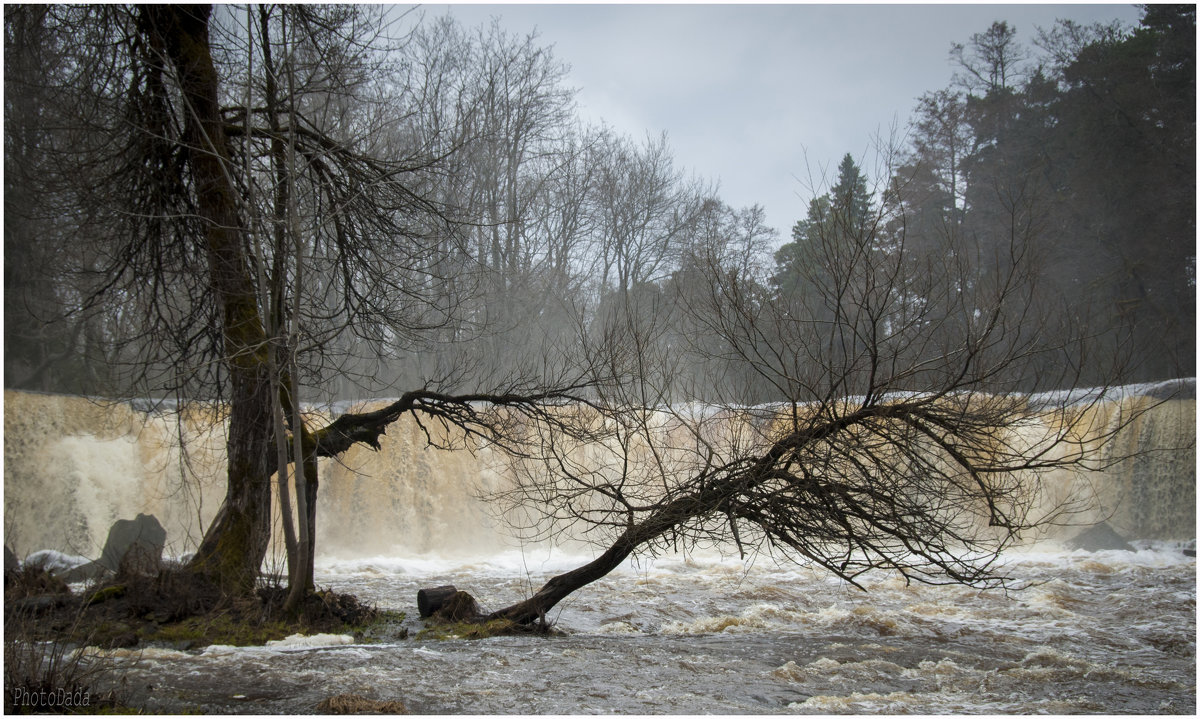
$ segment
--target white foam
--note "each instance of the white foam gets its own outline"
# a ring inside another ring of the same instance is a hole
[[[52,573],[61,573],[89,563],[90,559],[80,555],[72,555],[50,549],[33,552],[25,560],[22,566],[33,567],[40,567]]]
[[[118,648],[106,649],[93,646],[87,646],[74,651],[72,657],[82,656],[92,658],[129,659],[137,661],[168,660],[190,658],[194,655],[182,651],[158,647],[126,648]]]
[[[349,635],[322,633],[311,635],[304,635],[297,633],[280,640],[270,640],[265,643],[268,648],[283,649],[302,649],[353,644],[355,639]]]

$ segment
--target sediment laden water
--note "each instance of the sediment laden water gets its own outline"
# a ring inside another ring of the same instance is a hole
[[[552,617],[565,636],[357,644],[343,636],[297,639],[271,647],[115,650],[97,657],[117,670],[133,704],[158,712],[310,713],[326,697],[346,693],[404,702],[411,711],[425,713],[1152,713],[1195,714],[1196,564],[1179,546],[1195,540],[1195,451],[1145,453],[1153,448],[1190,446],[1195,436],[1195,400],[1173,399],[1139,418],[1108,450],[1136,456],[1091,479],[1111,524],[1134,541],[1140,552],[1068,552],[1052,540],[1006,557],[1009,574],[1024,587],[1007,593],[952,586],[909,585],[885,573],[866,577],[866,594],[808,567],[759,556],[748,562],[711,556],[669,557],[630,563],[561,603]],[[526,596],[550,577],[591,557],[519,543],[504,532],[472,494],[504,486],[503,464],[494,454],[426,450],[423,431],[406,420],[389,429],[379,454],[360,448],[322,467],[318,583],[415,616],[414,595],[422,587],[453,583],[495,609]],[[193,408],[178,426],[171,416],[74,398],[7,391],[5,395],[5,541],[20,554],[47,547],[95,557],[113,520],[146,511],[157,515],[167,529],[171,554],[189,551],[223,497],[222,427],[213,409]],[[1101,428],[1146,399],[1126,398],[1094,408]],[[1064,473],[1056,490],[1070,493],[1077,478]]]
[[[77,397],[5,391],[5,542],[20,555],[45,548],[96,557],[114,520],[146,512],[156,515],[168,531],[168,551],[178,555],[193,549],[224,496],[223,424],[217,408],[193,406],[180,415],[142,411],[126,403],[102,404]],[[322,461],[318,517],[318,545],[323,553],[343,556],[394,555],[472,556],[517,544],[475,496],[504,488],[506,465],[499,453],[485,448],[475,452],[429,449],[425,431],[407,416],[386,430],[380,453],[358,445],[337,460]],[[1089,408],[1090,422],[1099,432],[1157,400],[1148,395],[1181,389],[1184,399],[1170,399],[1142,415],[1100,451],[1131,457],[1103,472],[1081,477],[1065,470],[1043,479],[1051,494],[1067,495],[1086,485],[1100,500],[1092,517],[1075,517],[1077,523],[1106,518],[1124,536],[1152,539],[1181,539],[1195,536],[1195,403],[1194,380],[1126,389],[1120,400],[1103,402]],[[1032,423],[1052,421],[1052,414],[1031,419]],[[1181,451],[1155,451],[1180,446]],[[1038,427],[1025,427],[1036,436]]]
[[[1162,713],[1192,715],[1195,711],[1195,560],[1163,542],[1142,544],[1139,552],[1045,552],[1009,556],[1009,572],[1028,586],[1008,593],[951,586],[910,585],[887,575],[871,576],[865,594],[810,568],[760,558],[752,563],[712,558],[667,559],[628,565],[570,598],[552,616],[566,636],[438,640],[416,638],[381,644],[349,644],[345,636],[307,638],[264,648],[210,647],[202,651],[152,650],[107,652],[138,706],[164,713],[195,709],[225,713],[312,712],[322,699],[348,692],[376,700],[399,700],[418,713],[688,713],[920,713]],[[497,606],[512,602],[580,557],[546,557],[535,552],[503,554],[469,563],[384,557],[321,561],[317,579],[381,604],[408,609],[417,588],[449,582]]]

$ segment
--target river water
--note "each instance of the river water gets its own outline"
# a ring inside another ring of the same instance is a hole
[[[913,584],[882,574],[866,579],[866,593],[809,568],[775,561],[671,557],[629,564],[566,600],[552,618],[563,635],[440,640],[412,638],[383,643],[353,643],[348,636],[324,636],[263,648],[212,647],[192,652],[152,649],[114,654],[135,703],[157,712],[307,713],[328,696],[349,693],[380,700],[400,700],[414,713],[522,714],[1009,713],[1195,714],[1196,564],[1172,542],[1138,542],[1139,552],[1067,552],[1051,544],[1008,556],[1008,573],[1026,586],[1009,592]],[[534,553],[504,553],[474,561],[379,557],[322,561],[317,582],[415,617],[415,593],[421,587],[452,583],[496,608],[524,596],[549,576],[579,563],[581,556],[548,557]],[[407,619],[414,636],[421,620]]]
[[[951,586],[909,586],[886,573],[867,576],[865,593],[804,565],[706,556],[671,556],[631,563],[563,601],[551,617],[562,635],[357,643],[343,636],[304,638],[269,647],[185,651],[157,648],[103,653],[128,691],[130,703],[153,712],[306,713],[339,693],[402,702],[413,712],[486,714],[1037,713],[1196,713],[1196,563],[1180,549],[1195,544],[1195,380],[1169,383],[1187,389],[1138,418],[1110,442],[1114,452],[1131,457],[1094,476],[1047,476],[1045,483],[1071,495],[1081,480],[1098,496],[1095,516],[1075,517],[1083,525],[1104,519],[1139,548],[1137,552],[1067,552],[1053,540],[1007,555],[1008,572],[1022,588],[1007,592]],[[360,447],[323,466],[318,513],[318,584],[409,615],[407,625],[413,638],[421,630],[414,601],[419,588],[450,584],[470,592],[488,608],[503,607],[534,592],[546,579],[592,558],[576,545],[572,553],[528,544],[523,550],[474,495],[505,486],[505,463],[495,453],[429,450],[426,432],[408,417],[389,428],[379,452]],[[171,555],[191,552],[221,503],[224,469],[221,412],[197,406],[176,416],[119,404],[5,390],[4,540],[20,557],[44,548],[97,558],[112,521],[148,511],[163,521]],[[1150,385],[1093,408],[1100,428],[1160,389]]]

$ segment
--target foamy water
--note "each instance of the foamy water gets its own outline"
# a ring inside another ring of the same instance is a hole
[[[1195,711],[1195,560],[1168,543],[1144,544],[1139,552],[1031,552],[1009,556],[1009,572],[1028,586],[1009,592],[911,585],[885,574],[867,578],[867,594],[804,566],[707,558],[666,558],[628,565],[568,598],[552,618],[566,636],[441,640],[409,639],[387,644],[348,644],[345,636],[294,637],[272,646],[240,649],[221,647],[192,652],[149,650],[126,673],[137,700],[153,711],[172,712],[194,707],[213,712],[309,712],[325,697],[345,693],[403,701],[411,711],[426,713],[923,713],[1160,713],[1192,715]],[[524,596],[550,575],[579,563],[580,557],[511,552],[471,562],[384,557],[322,561],[317,582],[414,616],[417,589],[448,583],[471,592],[487,606],[499,607]],[[422,626],[415,618],[407,620],[414,633]]]
[[[913,585],[883,573],[865,578],[868,594],[806,566],[706,557],[672,557],[629,564],[565,600],[551,616],[565,636],[356,644],[345,636],[293,637],[257,648],[212,647],[200,652],[161,647],[98,653],[99,660],[120,665],[132,704],[159,712],[304,713],[337,693],[400,701],[418,713],[1131,713],[1195,714],[1195,561],[1166,540],[1195,538],[1195,393],[1155,407],[1112,440],[1112,450],[1132,457],[1086,479],[1100,502],[1095,518],[1075,517],[1083,524],[1104,518],[1125,536],[1145,538],[1138,552],[1069,553],[1052,548],[1008,556],[1009,572],[1025,588],[1011,592]],[[448,584],[470,591],[488,608],[501,608],[534,592],[546,579],[591,558],[520,545],[472,495],[504,486],[506,465],[494,452],[432,451],[421,428],[408,417],[389,428],[378,453],[359,447],[322,466],[318,519],[318,583],[386,608],[409,612],[412,634],[420,630],[414,599],[419,588]],[[168,531],[168,552],[189,552],[221,502],[224,469],[219,414],[196,407],[176,419],[129,405],[100,405],[78,398],[5,391],[5,540],[20,556],[44,548],[96,558],[113,520],[154,512]],[[1098,429],[1155,393],[1156,385],[1091,408]],[[1048,488],[1072,495],[1080,478],[1057,472],[1043,479]],[[182,434],[189,448],[185,454],[174,444]]]

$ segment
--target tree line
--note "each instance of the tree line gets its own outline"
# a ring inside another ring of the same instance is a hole
[[[247,27],[263,20],[224,10],[218,58],[227,74],[220,101],[230,129],[256,115],[282,129],[293,111],[365,156],[387,158],[428,186],[429,209],[443,221],[441,246],[421,248],[429,302],[406,310],[416,329],[395,338],[382,331],[345,331],[332,304],[372,301],[333,287],[321,289],[320,371],[309,384],[323,399],[365,397],[412,384],[471,355],[505,359],[536,343],[569,338],[580,316],[589,322],[617,303],[674,301],[704,254],[749,271],[780,299],[796,295],[796,265],[812,242],[813,224],[842,204],[860,223],[875,214],[878,246],[946,240],[960,253],[994,256],[1011,217],[1023,217],[1037,233],[1042,273],[1078,320],[1111,339],[1126,333],[1145,351],[1137,380],[1187,375],[1194,364],[1194,59],[1193,18],[1186,7],[1150,6],[1138,29],[1061,23],[1034,36],[1034,53],[1004,21],[951,48],[959,70],[952,86],[919,97],[905,136],[889,138],[876,159],[845,157],[828,192],[818,192],[782,248],[759,207],[732,209],[703,181],[677,167],[665,136],[637,139],[578,123],[566,67],[532,36],[511,36],[497,25],[467,31],[446,17],[399,31],[379,13],[333,18],[345,27],[300,23],[289,40]],[[156,188],[113,185],[114,163],[96,163],[97,155],[164,150],[111,144],[125,134],[117,78],[98,76],[100,58],[65,36],[79,19],[63,8],[14,10],[6,16],[6,386],[112,396],[175,389],[171,357],[156,357],[163,334],[190,351],[205,322],[192,306],[206,304],[202,289],[174,285],[171,318],[156,312],[154,337],[122,307],[99,307],[91,291],[108,273],[106,237],[141,231],[113,212],[115,193],[152,195]],[[354,203],[382,203],[379,193],[355,194],[356,167],[334,167],[310,146],[307,163],[344,194],[320,197],[298,187],[295,220],[331,237],[426,228],[338,224]],[[256,197],[272,197],[276,208],[256,207],[259,232],[282,232],[288,202],[270,189],[288,187],[263,161],[314,138],[297,129],[292,145],[258,131],[231,135],[239,171],[267,174],[247,180]],[[132,381],[144,365],[159,370],[157,382]],[[89,33],[119,33],[115,15]],[[201,375],[187,392],[206,391],[210,377]],[[307,221],[340,206],[325,225]],[[368,283],[382,291],[390,281],[374,276]],[[860,165],[878,159],[874,179]]]
[[[812,261],[806,255],[830,222],[842,222],[841,234],[875,232],[881,252],[902,242],[947,245],[955,257],[973,253],[977,266],[997,262],[1016,227],[1028,234],[1048,296],[1103,340],[1093,352],[1100,358],[1124,340],[1143,348],[1134,377],[1144,380],[1192,375],[1195,363],[1195,15],[1191,6],[1147,5],[1140,26],[1131,30],[1117,24],[1084,26],[1066,20],[1036,31],[1030,48],[1009,23],[998,21],[950,50],[958,71],[951,86],[919,97],[905,137],[893,142],[874,182],[848,154],[839,165],[835,185],[811,201],[806,217],[793,226],[792,240],[777,251],[772,286],[781,297],[796,295],[798,267]],[[1087,371],[1099,381],[1103,369],[1094,366]]]
[[[486,357],[494,373],[514,372],[521,349],[570,334],[578,317],[593,318],[600,305],[671,277],[694,246],[719,244],[726,255],[764,251],[771,236],[760,209],[733,210],[676,164],[665,136],[628,137],[577,121],[565,66],[531,36],[512,36],[496,25],[467,31],[447,17],[410,27],[379,10],[317,9],[242,13],[218,7],[212,27],[213,61],[221,79],[217,111],[230,145],[228,167],[253,234],[273,238],[259,249],[268,282],[287,265],[279,237],[291,223],[306,229],[297,250],[310,266],[301,306],[314,375],[304,383],[325,399],[370,396],[454,371],[468,357]],[[148,49],[129,40],[138,12],[14,8],[7,17],[8,263],[8,386],[92,394],[180,391],[191,397],[211,390],[208,369],[183,369],[175,356],[197,357],[199,339],[213,326],[198,256],[159,258],[176,249],[146,244],[113,247],[123,239],[183,230],[186,206],[165,217],[148,203],[161,201],[181,167],[167,128],[148,134],[138,123],[163,116],[173,98],[156,70],[144,78],[111,76]],[[116,271],[144,261],[136,276],[159,274],[171,293],[126,303],[152,289]],[[115,307],[101,307],[95,288],[126,281]],[[350,266],[347,259],[363,260],[382,236],[397,254]],[[279,292],[267,301],[280,316],[292,310]],[[80,45],[80,26],[96,36]],[[121,106],[126,97],[142,107]]]
[[[1180,373],[1188,308],[1169,304],[1194,292],[1189,256],[1179,257],[1185,199],[1178,184],[1159,184],[1161,196],[1137,195],[1160,224],[1130,283],[1098,249],[1070,252],[1086,241],[1126,249],[1133,240],[1106,192],[1134,191],[1129,173],[1175,157],[1174,183],[1195,182],[1178,158],[1189,110],[1173,94],[1194,86],[1194,47],[1180,46],[1188,11],[1150,11],[1136,32],[1061,25],[1039,41],[1062,55],[1052,76],[1030,70],[1003,22],[952,51],[963,69],[959,89],[923,96],[908,142],[882,148],[874,183],[848,155],[831,190],[815,198],[771,263],[776,238],[759,207],[735,209],[675,163],[664,136],[635,139],[577,122],[564,66],[532,37],[397,16],[371,6],[6,6],[5,386],[221,403],[227,408],[227,496],[187,569],[233,595],[253,589],[271,536],[271,487],[278,486],[288,558],[291,612],[311,595],[319,463],[357,444],[378,448],[382,433],[401,416],[454,427],[464,446],[491,443],[512,458],[514,485],[495,500],[547,532],[581,522],[608,548],[596,562],[499,615],[527,624],[635,551],[711,540],[807,557],[847,579],[881,566],[921,581],[995,582],[994,558],[1022,532],[1070,510],[1037,506],[1034,477],[1061,467],[1096,468],[1080,437],[1087,414],[1074,408],[1032,445],[1010,442],[1002,432],[1029,412],[1020,393],[1098,384],[1093,403],[1117,380]],[[326,420],[306,408],[315,401],[380,396],[392,400]],[[1120,178],[1092,173],[1100,149],[1130,163]],[[1085,158],[1065,125],[1077,116],[1096,126]],[[1100,90],[1128,73],[1160,93]],[[1143,139],[1132,149],[1094,139],[1111,131]],[[1135,366],[1150,336],[1172,345]],[[1082,255],[1096,262],[1063,274]],[[713,423],[723,413],[754,421]]]

